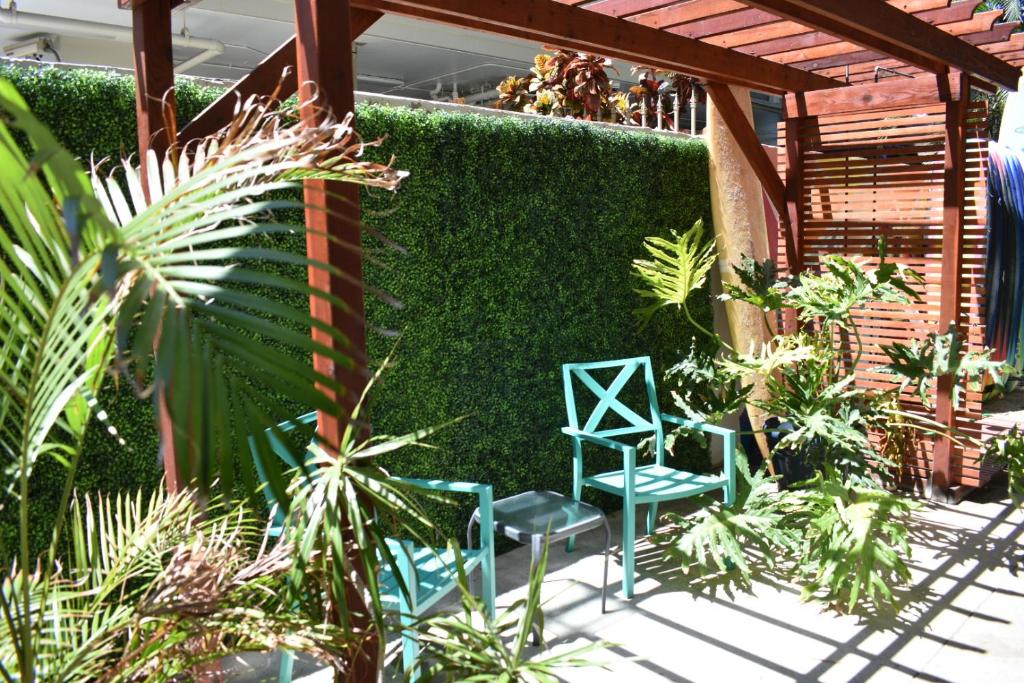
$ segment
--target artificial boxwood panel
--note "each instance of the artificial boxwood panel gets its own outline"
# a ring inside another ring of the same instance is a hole
[[[385,138],[382,146],[366,152],[379,160],[395,155],[397,166],[411,172],[399,193],[364,192],[364,219],[405,249],[393,250],[368,236],[367,281],[401,300],[400,310],[369,298],[370,327],[400,332],[394,365],[375,393],[373,419],[376,433],[400,433],[464,417],[431,438],[437,449],[408,449],[386,459],[385,465],[396,474],[491,482],[498,497],[535,487],[569,492],[571,477],[569,441],[557,431],[566,422],[560,367],[565,362],[651,354],[658,376],[695,333],[678,315],[667,311],[639,330],[633,311],[640,303],[630,271],[631,260],[642,255],[643,237],[683,229],[710,213],[706,148],[700,142],[628,132],[573,122],[444,113],[369,105],[358,108],[359,130],[365,139]],[[132,78],[104,71],[0,68],[0,76],[13,81],[37,113],[72,151],[83,157],[117,156],[135,151],[135,116]],[[91,432],[78,487],[107,490],[156,485],[160,477],[151,407],[113,384],[100,396],[131,448],[121,450],[98,429]],[[44,542],[62,477],[55,465],[45,465],[33,481],[35,543]],[[183,123],[217,95],[217,91],[187,82],[178,85],[179,119]],[[446,532],[461,537],[470,501],[461,506],[433,510]],[[394,337],[370,334],[370,357],[380,360],[396,347]],[[14,521],[8,509],[0,522],[0,539],[10,548]],[[711,318],[710,302],[705,292],[692,311],[707,324]],[[594,452],[591,462],[611,466],[616,456]],[[704,458],[692,445],[679,458]]]

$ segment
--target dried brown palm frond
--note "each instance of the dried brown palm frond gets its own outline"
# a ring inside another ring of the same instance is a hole
[[[346,655],[364,634],[345,630],[303,613],[289,602],[287,584],[293,565],[291,544],[270,539],[259,513],[228,507],[217,498],[200,508],[191,493],[169,495],[159,491],[146,498],[141,495],[99,496],[76,500],[71,513],[71,546],[66,567],[50,576],[50,588],[44,587],[40,570],[28,577],[40,620],[46,624],[36,652],[36,674],[43,680],[167,681],[192,670],[196,664],[247,651],[271,651],[280,647],[310,654],[341,672],[347,667]],[[0,661],[8,662],[14,645],[9,639],[0,638]],[[21,580],[18,574],[4,583],[5,595]]]

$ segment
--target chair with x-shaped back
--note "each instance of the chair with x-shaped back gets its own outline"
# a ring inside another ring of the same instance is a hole
[[[573,496],[579,501],[584,485],[623,497],[623,533],[622,537],[623,593],[626,598],[633,597],[636,505],[648,504],[646,531],[653,534],[659,502],[684,498],[724,488],[724,502],[732,506],[736,493],[736,433],[731,430],[666,414],[659,411],[650,357],[563,365],[563,378],[569,425],[561,430],[573,440]],[[719,475],[703,475],[665,467],[665,422],[698,430],[724,438],[724,471]],[[585,442],[620,452],[623,458],[623,468],[585,477],[583,473],[583,446]],[[622,437],[654,437],[654,463],[637,467],[637,448],[635,443],[625,443],[615,438]],[[597,400],[597,404],[581,427],[578,412],[576,382],[582,384]],[[636,391],[638,409],[634,410],[625,403],[624,391],[635,375],[643,382],[643,391]],[[607,387],[595,379],[594,373],[613,373],[617,374]],[[601,428],[610,411],[625,425]],[[575,538],[569,538],[567,550],[572,552]]]

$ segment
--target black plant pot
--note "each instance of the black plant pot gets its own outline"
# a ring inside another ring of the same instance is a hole
[[[750,472],[752,475],[760,468],[763,463],[764,459],[755,437],[752,433],[752,426],[747,412],[745,408],[740,414],[740,444],[747,458]]]
[[[814,476],[816,471],[808,455],[809,451],[817,446],[812,445],[802,449],[780,449],[776,447],[788,432],[793,431],[794,427],[791,423],[781,421],[774,416],[766,420],[764,428],[767,441],[776,474],[781,476],[780,484],[785,488],[789,488]],[[741,444],[747,456],[751,474],[763,465],[764,459],[755,437],[752,433],[752,425],[745,409],[740,416]]]
[[[781,421],[773,417],[766,420],[765,426],[766,434],[776,474],[781,476],[780,485],[784,488],[791,488],[796,484],[814,477],[816,471],[812,463],[812,458],[808,457],[811,451],[820,447],[813,443],[803,448],[798,449],[778,448],[778,443],[785,437],[786,433],[793,431],[795,427],[790,423]]]

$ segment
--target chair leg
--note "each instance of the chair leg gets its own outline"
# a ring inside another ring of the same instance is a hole
[[[577,439],[573,439],[573,499],[578,502],[582,496],[583,480],[582,443]],[[573,535],[568,537],[566,544],[566,552],[570,553],[574,551],[576,537]]]
[[[625,505],[623,511],[622,561],[623,573],[622,585],[624,597],[628,599],[632,598],[634,594],[635,539],[635,504]]]
[[[466,544],[465,549],[468,550],[472,549],[473,545],[473,527],[476,522],[476,513],[473,514],[467,526],[466,539]],[[470,592],[475,594],[475,580],[472,572],[467,577],[467,586]]]
[[[293,679],[293,669],[295,656],[294,653],[288,650],[280,650],[280,661],[278,683],[291,683]]]
[[[636,474],[636,448],[629,448],[624,454],[624,477],[625,489],[623,493],[623,535],[622,540],[623,562],[623,591],[625,598],[630,599],[634,596],[634,583],[636,512],[637,505],[635,492]]]
[[[604,559],[604,574],[602,588],[602,613],[606,613],[606,602],[608,578],[609,561],[611,550],[611,529],[606,517],[603,519],[606,536]]]
[[[647,535],[653,534],[655,530],[657,522],[658,504],[659,503],[653,502],[649,505],[647,516],[646,531]]]
[[[400,620],[402,627],[402,650],[403,670],[406,675],[406,680],[414,682],[419,679],[419,672],[416,663],[419,653],[418,637],[412,629],[416,619],[411,615],[403,612],[400,616]]]

